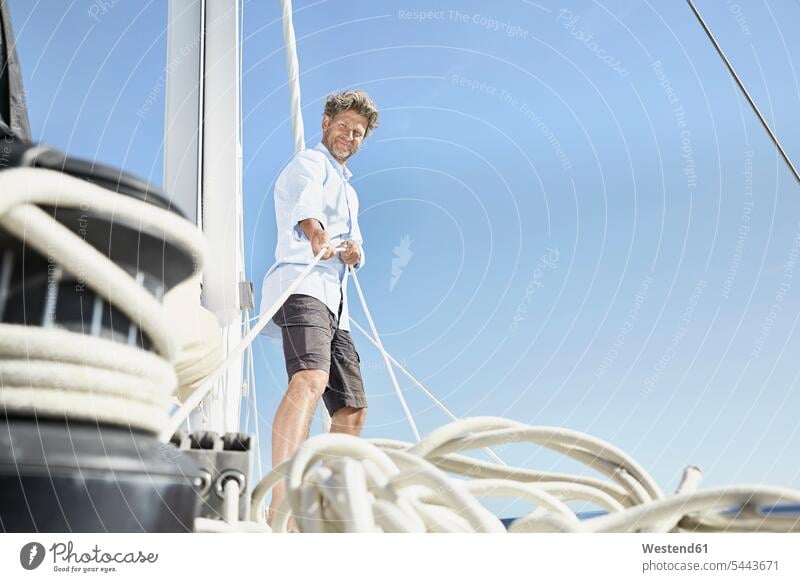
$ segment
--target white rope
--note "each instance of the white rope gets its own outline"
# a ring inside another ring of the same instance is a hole
[[[664,499],[664,494],[646,471],[624,452],[601,440],[572,430],[554,427],[529,427],[521,423],[502,418],[480,417],[452,423],[438,429],[422,442],[412,448],[412,452],[427,457],[436,457],[499,443],[507,444],[523,441],[532,442],[570,457],[602,473],[624,487],[641,503],[656,499]]]
[[[677,495],[692,494],[698,489],[703,476],[702,470],[698,467],[694,465],[690,465],[685,468],[680,482],[675,494]],[[679,519],[674,516],[673,517],[651,527],[650,531],[654,533],[661,533],[668,532],[677,526]]]
[[[175,347],[171,342],[169,331],[163,321],[163,314],[160,303],[118,266],[97,250],[35,205],[48,205],[63,208],[78,208],[103,216],[113,221],[126,221],[138,225],[141,231],[183,247],[192,253],[198,269],[202,267],[201,258],[206,244],[195,227],[175,214],[130,197],[117,194],[85,181],[56,171],[26,168],[15,168],[3,171],[0,175],[0,226],[75,276],[81,278],[94,291],[113,304],[150,337],[159,353],[170,359],[174,357]]]
[[[708,511],[716,509],[726,509],[731,506],[752,504],[757,501],[759,505],[783,503],[800,503],[800,491],[774,487],[754,486],[731,486],[675,496],[633,508],[621,513],[598,517],[587,521],[582,530],[588,532],[607,532],[646,531],[648,527],[667,519],[672,519],[696,512]],[[800,517],[795,517],[794,528],[800,527]],[[773,518],[764,517],[762,521],[766,522]]]
[[[36,205],[44,205],[60,208],[76,208],[107,219],[113,223],[123,222],[157,238],[177,245],[193,256],[196,268],[201,269],[204,241],[194,226],[175,214],[139,200],[112,192],[83,180],[55,171],[30,168],[15,168],[0,172],[0,226],[63,270],[81,280],[93,291],[122,312],[153,342],[158,355],[108,340],[56,328],[0,324],[0,409],[6,412],[113,423],[158,432],[165,424],[170,397],[177,384],[171,363],[176,351],[159,302],[119,266]]]
[[[625,489],[616,484],[588,477],[528,469],[490,463],[467,456],[455,454],[450,454],[445,457],[434,459],[436,466],[447,472],[468,476],[478,474],[483,478],[497,478],[528,482],[555,483],[570,482],[579,485],[585,485],[606,495],[623,505],[632,505],[633,501],[629,497]],[[411,448],[409,444],[404,442],[385,439],[370,439],[370,442],[383,449],[391,448],[402,449]]]
[[[24,414],[77,419],[90,421],[101,420],[125,426],[135,426],[155,432],[166,423],[171,394],[176,382],[174,371],[168,362],[154,354],[132,347],[63,330],[2,324],[0,328],[0,409]]]
[[[255,377],[253,351],[253,344],[247,347],[248,383],[248,395],[252,394],[252,402],[248,410],[248,419],[251,411],[254,417],[255,448],[257,451],[261,444],[260,433],[260,417],[257,396],[257,387],[255,381]],[[263,467],[260,453],[256,458],[258,479],[263,478]],[[245,319],[245,329],[246,335],[251,330],[251,323],[249,319]]]
[[[224,521],[230,524],[234,524],[238,522],[238,515],[240,491],[239,483],[236,479],[230,478],[225,481],[223,488],[223,517]]]
[[[264,524],[263,502],[270,488],[285,479],[288,497],[272,531],[285,531],[290,511],[302,532],[503,532],[502,522],[479,504],[478,498],[497,497],[525,500],[534,503],[534,509],[511,525],[508,532],[624,532],[653,531],[667,523],[675,524],[668,531],[800,531],[800,517],[762,515],[756,508],[771,504],[800,502],[800,491],[764,486],[737,486],[695,491],[700,473],[696,467],[688,467],[678,494],[667,498],[642,467],[614,446],[590,436],[565,429],[530,426],[504,419],[487,417],[466,419],[441,427],[416,444],[393,441],[367,441],[341,434],[315,436],[302,444],[293,458],[277,467],[256,486],[251,498],[251,521]],[[621,470],[629,477],[617,484],[576,475],[546,473],[488,464],[447,451],[472,450],[485,443],[532,442],[582,461],[613,479]],[[580,521],[566,503],[574,501],[588,501],[607,511],[607,515]],[[742,508],[736,515],[723,512],[733,506]],[[642,494],[653,498],[647,501],[635,502]]]
[[[197,533],[271,533],[271,529],[268,525],[254,522],[245,522],[239,521],[234,524],[230,524],[221,520],[210,518],[196,518],[194,524],[194,531]]]
[[[388,355],[384,348],[369,310],[355,270],[349,267],[349,271],[352,276],[365,315],[372,332],[372,337],[384,361],[384,363],[396,393],[417,441],[420,441],[420,435],[415,422],[409,408],[401,391]]]
[[[262,506],[267,495],[272,488],[278,483],[285,478],[288,465],[288,460],[276,466],[272,470],[258,482],[251,495],[251,511],[250,520],[256,522],[262,522],[266,525],[266,514],[263,510]]]
[[[304,130],[301,105],[301,96],[299,78],[299,65],[296,47],[296,41],[292,15],[292,5],[290,0],[281,0],[282,22],[288,80],[288,85],[290,97],[290,110],[294,149],[294,154],[305,149]]]

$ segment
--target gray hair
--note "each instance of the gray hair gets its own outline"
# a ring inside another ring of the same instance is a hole
[[[379,115],[375,104],[368,94],[364,90],[357,89],[352,91],[340,92],[331,93],[326,99],[324,110],[324,114],[332,119],[337,114],[349,110],[353,110],[357,113],[366,117],[368,121],[366,133],[368,135],[374,128],[378,127],[378,119]]]

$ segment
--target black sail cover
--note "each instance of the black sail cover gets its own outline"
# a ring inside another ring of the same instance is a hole
[[[24,93],[21,69],[17,56],[15,40],[12,29],[8,4],[8,0],[0,0],[0,136],[14,135],[20,141],[30,142],[30,128]]]

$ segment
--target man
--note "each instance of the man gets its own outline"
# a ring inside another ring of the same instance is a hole
[[[347,296],[348,267],[359,268],[364,266],[363,242],[358,223],[358,197],[349,182],[351,173],[346,164],[378,122],[378,113],[373,102],[365,92],[359,90],[332,94],[326,100],[322,122],[322,138],[318,146],[297,153],[277,179],[274,194],[278,237],[275,256],[277,261],[265,276],[262,291],[262,313],[272,305],[321,250],[326,249],[320,261],[275,315],[266,332],[271,335],[281,334],[289,382],[287,390],[276,412],[272,432],[273,467],[290,458],[308,435],[316,403],[321,396],[332,418],[331,431],[358,436],[365,420],[367,404],[359,367],[360,359],[350,336]],[[273,489],[268,518],[271,523],[285,495],[282,483]]]

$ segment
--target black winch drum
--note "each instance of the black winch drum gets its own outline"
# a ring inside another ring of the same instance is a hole
[[[5,304],[0,306],[0,323],[36,326],[49,325],[151,350],[151,341],[121,312],[91,290],[80,277],[66,272],[50,259],[27,246],[24,242],[0,229],[0,283],[5,285],[0,294],[5,295]],[[141,225],[126,222],[118,217],[113,219],[93,213],[90,205],[84,208],[57,208],[42,206],[43,210],[122,268],[159,300],[165,292],[193,274],[193,257],[187,251],[160,238],[141,231]],[[63,172],[117,193],[139,199],[179,214],[156,189],[137,178],[112,168],[69,158],[54,149],[19,144],[12,148],[7,164],[0,164],[0,170],[23,163],[38,168]]]
[[[170,532],[191,531],[199,508],[200,471],[196,465],[172,445],[159,442],[156,436],[139,429],[57,418],[13,416],[6,411],[0,421],[0,532]],[[5,297],[0,313],[0,322],[34,327],[47,325],[153,351],[152,342],[123,313],[95,294],[87,284],[15,237],[0,229],[0,296]],[[165,292],[190,276],[195,268],[191,252],[141,230],[140,225],[93,213],[90,204],[80,208],[40,207],[46,212],[115,263],[159,300]],[[24,166],[62,172],[123,195],[132,197],[179,214],[159,191],[137,178],[116,169],[70,158],[55,149],[16,142],[6,143],[0,169]]]

